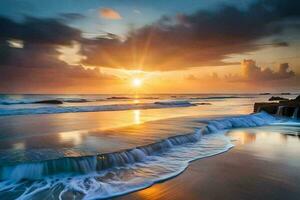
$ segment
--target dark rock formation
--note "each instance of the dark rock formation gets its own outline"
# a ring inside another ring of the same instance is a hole
[[[254,112],[259,112],[264,111],[270,114],[276,114],[276,113],[278,109],[278,103],[271,103],[265,102],[261,102],[259,103],[255,103],[254,106]]]
[[[297,98],[290,100],[281,100],[277,103],[263,102],[255,103],[254,106],[254,112],[259,112],[264,111],[270,114],[275,114],[281,116],[290,117],[295,119],[299,119],[300,117],[300,94]]]
[[[258,95],[270,95],[272,93],[261,93]]]
[[[63,104],[63,101],[59,100],[43,100],[34,102],[36,104]]]
[[[273,97],[269,98],[269,101],[278,101],[281,100],[279,101],[284,100],[289,100],[289,99],[277,96],[271,96]]]

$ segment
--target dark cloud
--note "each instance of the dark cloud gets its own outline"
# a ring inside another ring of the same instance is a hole
[[[285,42],[278,42],[271,44],[275,47],[288,47],[289,45],[289,43]]]
[[[57,50],[59,46],[72,44],[72,42],[81,40],[80,31],[63,24],[60,20],[54,19],[40,19],[27,17],[24,21],[18,23],[0,16],[0,91],[5,92],[39,91],[42,92],[56,91],[65,92],[72,91],[76,92],[83,88],[96,87],[102,85],[104,81],[116,80],[116,77],[103,74],[97,69],[86,69],[80,65],[69,65],[59,59],[60,52]],[[22,48],[14,48],[10,44],[9,40],[18,40],[22,41]]]
[[[254,3],[246,9],[239,9],[233,6],[222,6],[213,11],[201,10],[191,15],[178,14],[175,18],[166,16],[162,17],[161,20],[151,25],[143,27],[129,33],[127,38],[124,42],[114,38],[98,38],[84,45],[82,53],[87,57],[86,64],[120,68],[152,70],[178,70],[193,67],[229,64],[221,61],[231,54],[242,53],[256,50],[264,47],[264,45],[259,45],[255,42],[260,39],[278,34],[290,27],[295,27],[295,21],[299,22],[300,12],[300,2],[291,0],[283,1],[280,0],[268,1],[261,0]],[[273,45],[281,47],[287,45],[286,41],[282,41]]]
[[[60,13],[60,17],[64,20],[69,21],[77,20],[81,20],[85,18],[85,16],[81,14],[77,13],[62,13],[61,15]]]
[[[9,39],[18,39],[24,41],[24,43],[50,44],[53,45],[68,45],[74,40],[81,40],[81,32],[76,29],[63,24],[60,20],[56,19],[42,19],[31,17],[25,17],[24,21],[20,22],[21,23],[16,22],[4,17],[0,17],[0,41],[5,41]]]

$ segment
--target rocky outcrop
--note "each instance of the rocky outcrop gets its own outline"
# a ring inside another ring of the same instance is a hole
[[[254,106],[254,112],[259,112],[264,111],[270,114],[278,115],[281,116],[290,117],[296,119],[300,119],[300,95],[296,98],[291,100],[280,100],[280,101],[276,103],[264,102],[255,103]]]
[[[270,95],[272,93],[261,93],[258,95]]]
[[[289,99],[277,96],[271,96],[273,97],[269,98],[269,101],[276,101],[289,100]]]
[[[40,100],[42,101],[37,101],[33,103],[35,104],[63,104],[63,101],[59,100]]]

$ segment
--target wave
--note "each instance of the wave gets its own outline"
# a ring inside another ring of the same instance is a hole
[[[172,102],[160,103],[156,102],[154,103],[148,103],[126,104],[116,104],[110,105],[88,106],[64,106],[46,107],[32,108],[28,108],[0,109],[0,116],[19,115],[40,114],[48,114],[65,113],[86,112],[90,112],[111,111],[132,110],[141,109],[159,109],[163,108],[180,107],[197,106],[194,104],[187,102],[183,103],[183,102]]]
[[[53,160],[48,160],[35,163],[25,163],[14,165],[0,167],[0,196],[13,190],[17,190],[19,194],[19,199],[32,199],[39,196],[41,192],[49,192],[57,190],[56,194],[59,199],[67,198],[69,194],[78,195],[75,199],[99,199],[112,197],[141,189],[150,186],[155,183],[170,178],[179,174],[186,169],[188,163],[196,159],[202,158],[218,154],[226,151],[233,147],[228,137],[222,133],[228,129],[246,127],[251,127],[267,125],[277,121],[275,117],[263,112],[244,116],[232,117],[210,120],[202,120],[198,122],[205,122],[207,125],[197,128],[194,133],[170,137],[152,144],[122,151],[96,155],[92,156],[74,157],[69,157]]]
[[[134,99],[132,97],[118,96],[112,96],[114,97],[109,97],[106,99],[111,100],[121,100]]]
[[[212,96],[210,97],[192,97],[189,99],[196,100],[200,99],[203,100],[212,100],[217,99],[215,100],[222,99],[232,99],[247,98],[253,98],[255,97],[247,96]]]
[[[142,97],[136,98],[132,97],[120,96],[113,96],[113,97],[93,99],[79,98],[62,98],[36,99],[23,99],[19,100],[13,99],[0,99],[0,105],[13,105],[32,104],[54,104],[73,103],[79,103],[94,102],[110,100],[132,100],[139,99],[152,100],[159,99],[159,97]]]
[[[179,105],[193,105],[191,102],[183,100],[166,100],[164,101],[160,101],[154,102],[154,104],[163,105],[169,105],[171,106],[176,105],[174,106]]]
[[[148,100],[155,99],[159,99],[159,97],[135,97],[121,96],[114,96],[106,98],[108,100],[128,100],[143,99],[150,99]]]
[[[63,104],[64,102],[71,103],[77,103],[92,102],[92,100],[89,100],[81,98],[59,98],[55,99],[39,99],[41,100],[34,99],[36,100],[31,99],[15,100],[0,100],[0,104],[5,105],[12,105],[29,104]]]

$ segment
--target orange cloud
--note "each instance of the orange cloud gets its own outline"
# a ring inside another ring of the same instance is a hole
[[[116,10],[109,8],[104,8],[100,9],[100,16],[103,18],[113,20],[117,20],[122,19],[121,15]]]

